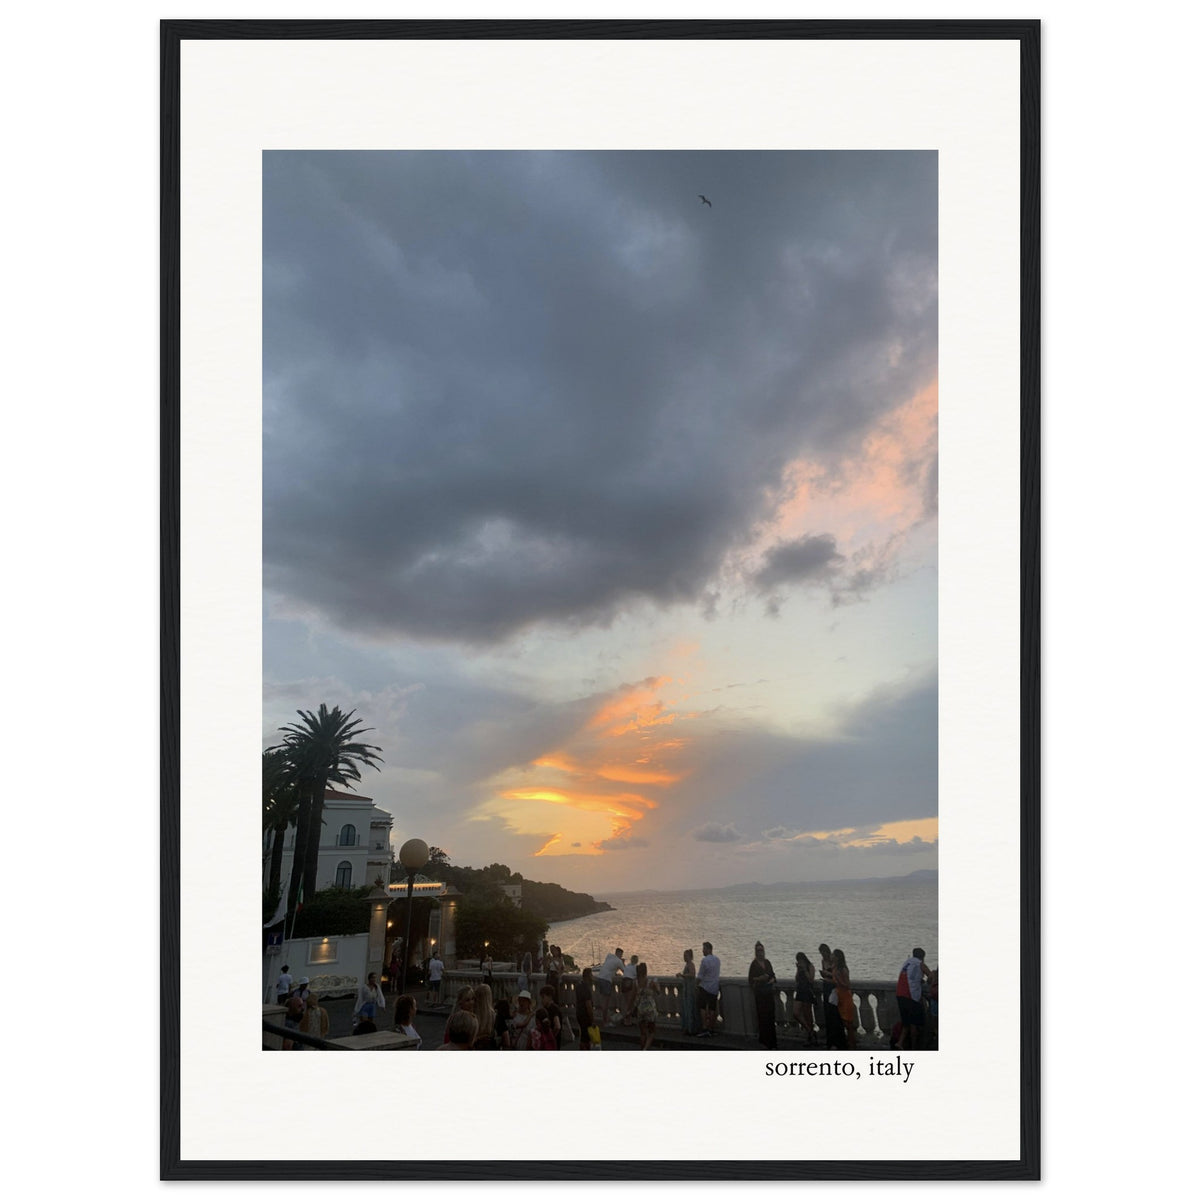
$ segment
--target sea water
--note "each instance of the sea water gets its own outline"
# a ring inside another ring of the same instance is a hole
[[[682,969],[684,949],[692,948],[698,963],[703,941],[711,941],[725,976],[745,975],[754,954],[754,942],[761,941],[780,980],[794,977],[796,951],[803,951],[819,967],[819,943],[844,950],[852,980],[892,980],[913,947],[924,947],[928,965],[937,967],[937,879],[921,878],[735,887],[681,892],[644,892],[598,895],[616,910],[552,924],[546,937],[582,966],[600,961],[617,946],[645,961],[651,974],[672,975]]]

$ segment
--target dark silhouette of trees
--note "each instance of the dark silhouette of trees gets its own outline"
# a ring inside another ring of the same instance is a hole
[[[354,711],[344,714],[337,705],[330,709],[322,703],[317,712],[297,710],[300,721],[279,728],[284,735],[283,742],[269,749],[284,754],[298,789],[297,833],[288,898],[289,909],[293,908],[302,882],[305,896],[312,897],[316,894],[317,869],[325,790],[333,783],[348,788],[361,779],[360,765],[368,765],[378,770],[380,748],[358,740],[368,729],[353,719]]]
[[[271,833],[270,870],[266,893],[273,912],[281,891],[284,842],[288,825],[295,822],[299,805],[299,785],[286,754],[281,749],[264,751],[262,758],[263,785],[263,831]]]

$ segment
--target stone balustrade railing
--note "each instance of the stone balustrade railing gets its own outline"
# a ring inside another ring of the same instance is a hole
[[[860,1043],[886,1046],[892,1026],[899,1019],[894,980],[852,982],[852,989],[858,1020],[857,1032]],[[757,1020],[754,996],[746,978],[721,977],[718,1007],[718,1030],[723,1033],[753,1040],[757,1038]],[[649,976],[659,987],[657,998],[660,1024],[668,1026],[679,1026],[683,980],[677,976]],[[451,1004],[459,988],[484,982],[484,975],[477,969],[456,968],[445,972],[442,987],[442,996]],[[795,1024],[792,1012],[794,984],[779,982],[775,994],[776,1025]],[[491,982],[494,998],[514,998],[519,990],[517,973],[509,971],[492,971]],[[560,1004],[574,1021],[575,986],[581,976],[576,973],[560,977],[558,991]],[[624,1016],[619,978],[614,988],[608,1016]],[[814,1007],[814,1024],[819,1033],[823,1031],[824,1011],[819,1002]],[[539,989],[545,981],[544,974],[530,976],[530,990],[536,1000]]]

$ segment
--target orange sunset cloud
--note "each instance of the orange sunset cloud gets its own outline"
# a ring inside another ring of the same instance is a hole
[[[607,844],[628,838],[635,825],[660,805],[653,792],[662,793],[682,780],[685,774],[667,761],[686,744],[686,738],[660,736],[678,719],[696,715],[675,710],[660,694],[672,680],[662,675],[628,686],[610,696],[564,744],[538,756],[527,767],[511,771],[498,780],[487,810],[502,813],[519,831],[546,830],[548,806],[554,806],[552,832],[535,856],[574,853],[604,854]]]
[[[841,547],[911,527],[925,515],[927,473],[937,453],[938,386],[936,380],[879,420],[865,438],[858,452],[831,467],[802,459],[795,460],[787,470],[784,501],[770,530],[769,540],[796,537],[813,530],[832,533]]]

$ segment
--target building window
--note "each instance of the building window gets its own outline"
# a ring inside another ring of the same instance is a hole
[[[354,846],[356,843],[356,827],[352,824],[347,824],[342,827],[339,837],[338,845],[343,846]]]
[[[347,861],[339,862],[336,872],[335,886],[339,888],[350,888],[352,879],[352,864]]]

